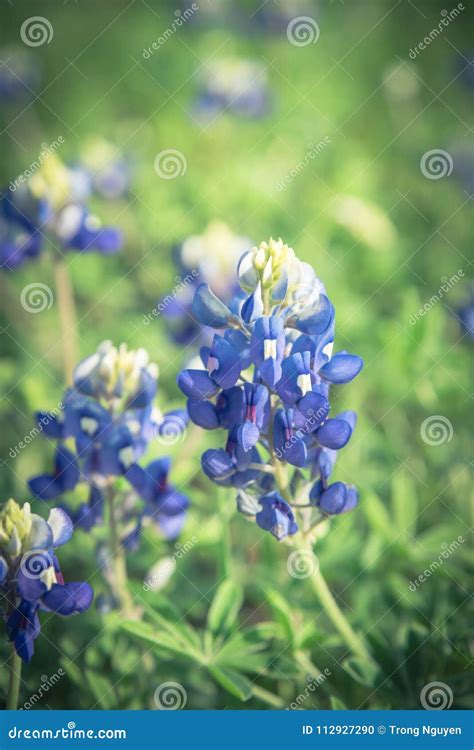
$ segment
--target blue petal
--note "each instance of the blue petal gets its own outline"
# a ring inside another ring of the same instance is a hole
[[[286,324],[296,328],[304,334],[313,335],[319,335],[327,329],[333,315],[333,306],[327,297],[323,294],[321,294],[316,305],[309,310],[293,316],[287,319]]]
[[[223,328],[228,326],[229,322],[233,317],[231,312],[225,304],[212,292],[207,284],[203,283],[197,288],[192,306],[192,310],[195,317],[201,324],[215,328]]]
[[[43,550],[52,548],[53,537],[53,533],[48,523],[41,517],[36,514],[32,514],[31,519],[32,523],[30,532],[28,538],[27,545],[29,549],[36,549]]]
[[[350,424],[343,419],[333,418],[335,419],[329,419],[316,431],[316,438],[320,444],[330,449],[337,450],[345,446],[351,437],[352,431]]]
[[[234,386],[239,377],[242,368],[239,353],[230,342],[220,336],[216,335],[211,348],[208,363],[208,369],[211,362],[216,365],[209,373],[212,380],[217,383],[221,388],[226,389],[230,388]]]
[[[352,355],[343,353],[338,353],[332,357],[332,359],[320,369],[319,374],[328,381],[335,384],[341,384],[349,382],[359,374],[363,366],[363,360],[356,355]]]
[[[212,397],[217,393],[219,389],[211,379],[206,371],[202,370],[187,369],[182,371],[178,374],[177,383],[183,393],[188,397],[195,400],[201,400]]]
[[[187,404],[189,415],[193,422],[204,429],[215,429],[219,427],[219,422],[215,406],[211,402],[206,400],[200,401],[189,399]]]
[[[42,605],[48,610],[54,611],[61,615],[66,616],[82,612],[88,609],[93,599],[93,589],[88,583],[82,582],[74,582],[62,585],[60,584],[54,584],[51,589],[42,596],[41,601]]]
[[[58,547],[67,543],[72,536],[73,530],[73,524],[71,519],[67,513],[61,508],[54,508],[50,511],[47,522],[51,529],[52,533],[52,543],[53,547]]]
[[[224,449],[210,449],[205,451],[201,458],[201,465],[204,472],[211,480],[221,482],[229,479],[235,470],[230,457]]]
[[[239,442],[242,447],[246,452],[255,446],[258,441],[260,435],[260,431],[256,424],[249,421],[245,421],[243,425],[239,429],[237,434]]]

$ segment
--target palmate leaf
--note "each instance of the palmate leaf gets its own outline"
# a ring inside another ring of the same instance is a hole
[[[223,635],[227,634],[235,623],[243,601],[243,590],[241,586],[227,578],[218,588],[216,592],[209,611],[207,620],[208,626],[213,635]]]
[[[216,681],[225,689],[230,693],[242,701],[247,701],[252,695],[252,684],[247,678],[237,671],[232,669],[212,666],[208,669]]]
[[[105,710],[110,710],[116,707],[117,703],[113,688],[113,684],[105,677],[101,674],[95,671],[90,670],[86,670],[85,673],[86,682],[99,707]]]
[[[201,653],[195,650],[193,646],[182,638],[180,634],[173,634],[172,629],[168,628],[164,633],[162,628],[159,629],[154,625],[143,622],[126,621],[121,624],[121,627],[132,635],[141,639],[159,648],[165,649],[197,662],[201,664],[202,658]]]

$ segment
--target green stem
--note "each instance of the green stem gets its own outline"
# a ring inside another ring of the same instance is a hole
[[[74,367],[78,360],[79,351],[78,340],[77,318],[72,284],[68,267],[64,259],[55,252],[54,257],[54,272],[56,292],[57,307],[60,321],[61,335],[61,343],[63,355],[64,371],[66,384],[71,384]]]
[[[218,490],[218,509],[220,524],[219,564],[220,577],[230,577],[233,571],[231,543],[230,522],[228,511],[228,504],[226,500],[225,492]]]
[[[12,643],[12,651],[9,660],[9,667],[10,671],[6,707],[7,710],[16,710],[18,705],[19,692],[21,677],[21,670],[22,664],[21,659],[16,652],[14,645]]]
[[[329,618],[337,629],[345,642],[354,655],[366,662],[373,663],[372,657],[366,647],[362,637],[359,637],[352,628],[333,596],[318,566],[310,576],[310,580],[314,591]],[[306,547],[312,552],[312,545],[310,544]]]
[[[109,510],[109,539],[112,569],[112,576],[111,585],[113,593],[116,598],[123,613],[126,617],[133,618],[134,612],[133,601],[128,586],[128,578],[126,564],[125,551],[121,543],[120,538],[115,509],[115,490],[113,486],[109,486],[107,490],[107,495]]]

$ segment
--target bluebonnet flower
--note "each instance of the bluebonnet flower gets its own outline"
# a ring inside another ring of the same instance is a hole
[[[474,283],[472,285],[469,296],[465,301],[465,302],[457,307],[456,312],[460,323],[461,333],[466,336],[470,341],[474,341]]]
[[[227,110],[237,115],[250,118],[259,118],[265,116],[271,110],[271,104],[265,68],[262,64],[257,61],[237,58],[225,58],[206,65],[206,69],[202,76],[201,89],[195,105],[197,116],[203,119],[210,120]]]
[[[131,181],[131,166],[128,160],[113,144],[102,138],[93,137],[87,139],[79,155],[79,160],[68,167],[71,172],[76,194],[82,199],[88,198],[90,194],[95,194],[106,200],[115,200],[125,197],[130,189]]]
[[[244,296],[239,286],[235,271],[237,262],[241,255],[252,246],[247,238],[235,235],[224,222],[215,220],[210,223],[201,235],[190,235],[175,251],[176,269],[178,273],[175,286],[172,291],[159,301],[153,313],[157,315],[161,313],[165,320],[169,334],[175,343],[188,346],[193,344],[196,350],[202,345],[208,344],[212,336],[212,330],[195,319],[192,306],[196,291],[202,283],[207,283],[224,303],[231,306],[237,313]],[[151,315],[144,319],[149,323]]]
[[[201,458],[204,474],[217,484],[238,488],[238,509],[280,540],[296,534],[299,528],[306,533],[327,516],[336,515],[356,507],[358,497],[355,488],[340,482],[329,484],[338,451],[348,443],[356,425],[356,414],[350,410],[330,418],[330,386],[348,383],[358,375],[363,365],[361,358],[345,351],[334,353],[335,313],[324,286],[311,267],[297,258],[293,250],[282,242],[271,240],[243,254],[238,265],[239,281],[247,296],[239,312],[232,310],[204,284],[197,289],[193,305],[194,315],[204,324],[218,329],[211,346],[201,349],[201,367],[183,369],[178,376],[178,385],[186,396],[190,419],[205,429],[225,429],[228,435],[225,447],[207,450]]]
[[[93,591],[90,585],[84,582],[65,583],[55,552],[56,548],[65,544],[72,537],[73,525],[68,515],[61,508],[52,508],[46,521],[38,515],[31,513],[30,504],[26,502],[21,508],[12,498],[0,510],[0,575],[1,613],[5,621],[8,638],[13,642],[16,651],[23,661],[30,662],[34,652],[34,642],[40,633],[39,611],[46,611],[68,616],[85,611],[92,603]]]
[[[0,50],[0,101],[3,106],[14,104],[33,98],[40,81],[39,69],[37,60],[25,50],[17,48],[2,47]]]
[[[60,498],[77,487],[88,489],[88,500],[71,509],[65,506],[76,524],[88,531],[104,521],[104,495],[115,491],[116,479],[124,476],[136,491],[132,508],[118,506],[115,519],[123,528],[122,543],[130,536],[129,525],[134,522],[137,540],[144,520],[151,518],[167,538],[177,536],[184,521],[187,499],[168,484],[169,459],[161,459],[163,472],[157,476],[157,461],[142,469],[138,464],[154,438],[165,444],[173,442],[185,429],[188,419],[185,410],[175,410],[162,414],[153,403],[157,392],[158,368],[149,359],[145,350],[128,350],[126,346],[114,347],[110,341],[104,341],[96,352],[79,363],[74,371],[73,386],[66,392],[59,416],[39,411],[37,418],[48,438],[58,441],[53,472],[41,474],[29,480],[29,487],[36,497],[44,501]]]
[[[24,174],[11,184],[0,200],[0,269],[14,270],[29,260],[38,257],[46,245],[46,238],[50,237],[59,250],[84,252],[97,251],[107,255],[118,251],[123,243],[119,228],[102,226],[98,218],[93,216],[77,195],[72,173],[52,151],[42,151],[42,163],[40,168],[26,179]]]

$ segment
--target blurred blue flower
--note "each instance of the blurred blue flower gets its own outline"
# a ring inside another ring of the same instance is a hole
[[[34,495],[45,502],[75,490],[77,485],[89,487],[88,501],[68,510],[75,524],[88,531],[103,521],[104,494],[114,489],[117,477],[125,477],[136,491],[132,512],[122,507],[122,527],[133,521],[138,529],[146,518],[153,520],[167,538],[177,536],[184,521],[188,501],[182,494],[172,491],[167,482],[167,472],[161,476],[157,475],[158,465],[170,467],[165,458],[143,469],[137,463],[145,454],[152,440],[157,439],[166,445],[176,441],[186,428],[188,417],[186,412],[180,409],[161,414],[154,404],[157,388],[158,371],[144,350],[128,350],[125,345],[116,348],[107,340],[99,346],[96,352],[79,363],[74,372],[73,387],[66,392],[59,416],[40,411],[36,418],[48,437],[58,441],[53,472],[41,474],[30,479],[29,486]],[[124,532],[123,541],[130,547],[129,532]]]
[[[122,236],[119,228],[102,226],[100,222],[78,198],[72,173],[59,159],[55,153],[49,150],[43,150],[38,160],[41,166],[22,175],[10,185],[0,200],[0,269],[14,270],[29,260],[38,257],[46,246],[48,237],[59,251],[98,252],[106,255],[116,253],[122,245]]]
[[[207,64],[202,74],[200,91],[195,104],[196,116],[201,119],[210,120],[227,111],[248,118],[259,118],[268,114],[271,109],[271,99],[269,91],[265,67],[258,61],[239,58],[225,58]]]

